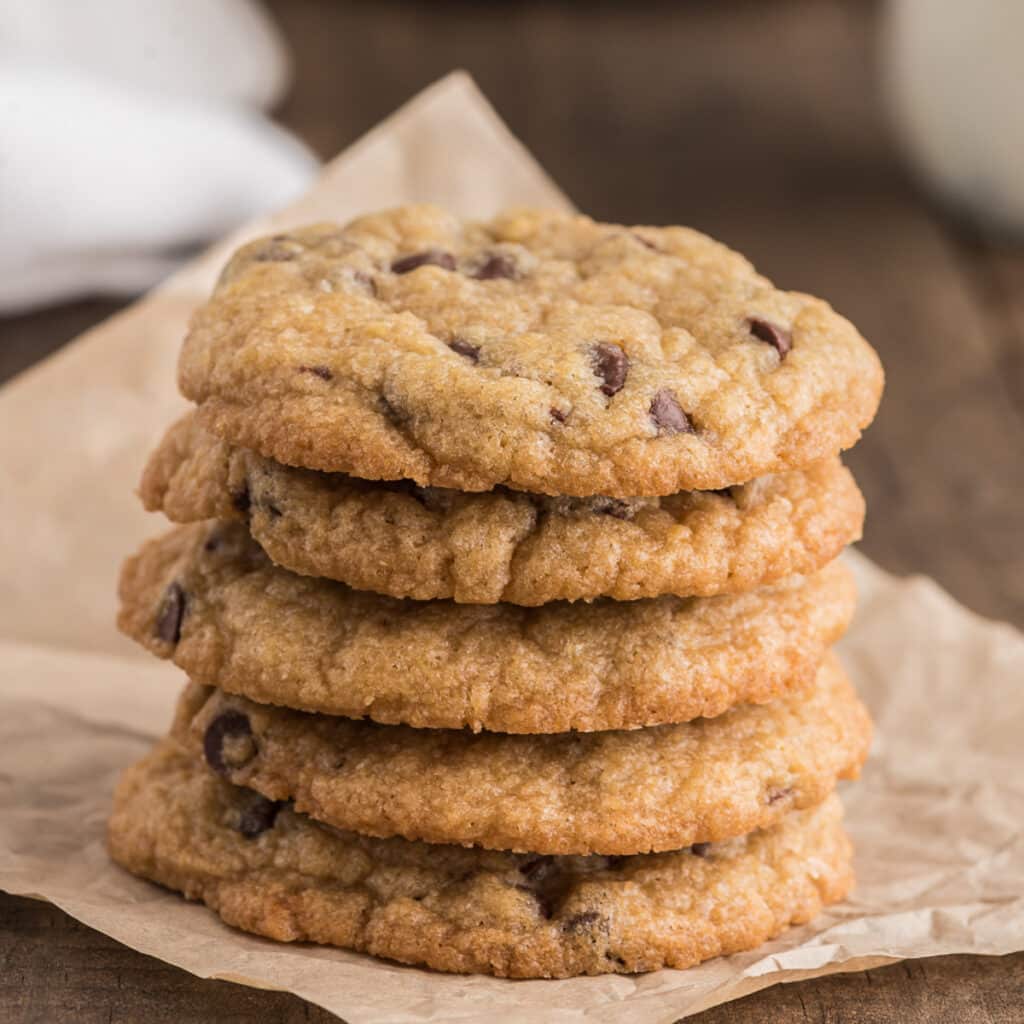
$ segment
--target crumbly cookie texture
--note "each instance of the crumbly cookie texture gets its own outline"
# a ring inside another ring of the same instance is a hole
[[[755,947],[791,925],[808,921],[826,904],[841,899],[852,885],[851,849],[840,822],[841,808],[834,796],[815,809],[792,812],[770,829],[709,847],[630,857],[545,857],[368,837],[329,828],[212,775],[167,739],[146,759],[126,772],[117,790],[108,832],[109,852],[126,869],[204,902],[228,924],[278,940],[326,943],[445,971],[525,978],[650,971],[664,967],[686,968],[706,959]]]
[[[838,778],[856,778],[869,749],[871,728],[867,713],[833,656],[826,662],[813,689],[759,706],[744,705],[716,718],[642,730],[526,736],[389,726],[262,705],[193,683],[181,697],[174,735],[198,758],[235,783],[244,785],[275,801],[293,800],[297,809],[325,823],[369,835],[551,854],[637,854],[732,838],[773,824],[791,810],[817,805],[833,790]]]
[[[240,523],[187,525],[146,544],[121,570],[119,627],[160,657],[170,658],[195,680],[266,703],[411,726],[538,733],[629,728],[717,715],[739,702],[762,702],[809,685],[828,647],[844,631],[853,613],[855,594],[850,573],[837,562],[813,576],[740,595],[687,599],[668,597],[635,602],[557,603],[538,608],[406,601],[352,590],[340,583],[300,576],[273,565]]]
[[[148,510],[162,510],[176,523],[210,519],[247,519],[253,536],[276,563],[300,573],[343,581],[354,588],[421,600],[443,598],[470,603],[508,602],[532,606],[558,600],[609,598],[629,600],[669,594],[699,596],[742,592],[794,574],[817,571],[860,535],[865,503],[851,475],[836,458],[718,492],[682,492],[668,497],[631,499],[550,497],[502,488],[475,494],[439,488],[421,488],[409,481],[373,483],[349,476],[288,467],[211,435],[191,413],[171,428],[147,465],[139,491]]]
[[[489,223],[465,223],[435,206],[407,206],[358,219],[347,226],[319,225],[249,243],[231,259],[210,301],[195,314],[178,366],[183,394],[200,404],[203,422],[218,435],[289,465],[475,491],[502,485],[551,494],[625,497],[722,488],[827,458],[854,444],[875,413],[884,381],[878,358],[852,325],[817,298],[776,289],[740,255],[686,227],[622,227],[554,211],[514,210]]]

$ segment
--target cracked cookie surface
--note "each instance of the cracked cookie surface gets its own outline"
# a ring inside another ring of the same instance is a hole
[[[662,595],[699,596],[742,592],[793,574],[817,571],[860,535],[865,503],[849,471],[835,458],[719,492],[684,492],[666,497],[633,499],[549,497],[504,489],[475,494],[437,488],[421,488],[406,480],[393,484],[289,467],[224,441],[202,428],[191,413],[172,427],[150,459],[139,490],[147,509],[164,511],[174,522],[245,518],[254,537],[275,562],[298,573],[341,580],[354,588],[419,599],[451,598],[466,603],[508,602],[533,606],[553,601],[608,597],[625,601]]]
[[[778,290],[737,253],[691,229],[604,225],[581,216],[546,211],[514,210],[489,223],[465,223],[435,206],[408,206],[361,218],[348,225],[319,225],[247,244],[230,261],[212,297],[195,315],[178,364],[181,391],[201,406],[201,419],[216,434],[288,465],[474,491],[501,485],[550,494],[626,497],[723,488],[834,456],[854,443],[875,413],[884,380],[877,356],[850,323],[814,297]]]
[[[828,657],[812,689],[760,705],[742,705],[714,719],[628,731],[523,736],[390,726],[263,705],[192,683],[181,696],[173,734],[190,753],[233,782],[253,789],[273,801],[293,801],[296,809],[330,825],[369,835],[551,854],[638,854],[724,840],[772,825],[790,811],[816,805],[830,795],[838,779],[856,778],[869,750],[870,719],[834,656]]]
[[[204,902],[228,924],[281,941],[308,941],[330,944],[444,971],[525,978],[650,971],[664,967],[685,968],[711,957],[749,949],[818,913],[823,905],[841,899],[852,885],[851,846],[841,826],[841,808],[835,796],[811,810],[791,812],[772,828],[706,848],[628,857],[546,857],[367,837],[326,827],[213,775],[167,739],[144,760],[127,771],[117,789],[107,842],[113,858],[128,870]]]
[[[458,605],[448,601],[416,602],[357,591],[337,582],[300,576],[273,565],[240,523],[183,526],[145,545],[121,570],[119,628],[159,656],[171,659],[195,680],[266,703],[411,726],[538,733],[629,728],[717,715],[737,703],[762,702],[809,686],[827,649],[844,631],[853,613],[855,594],[850,572],[839,562],[813,575],[743,594],[709,598],[665,597],[632,602],[556,603],[532,609],[513,605]]]

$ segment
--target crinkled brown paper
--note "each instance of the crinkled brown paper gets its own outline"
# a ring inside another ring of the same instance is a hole
[[[845,792],[849,826],[857,844],[858,887],[850,901],[754,952],[713,961],[685,972],[668,970],[643,976],[524,982],[444,975],[314,946],[273,944],[229,929],[203,908],[121,872],[105,856],[102,837],[112,787],[120,770],[142,754],[167,724],[180,679],[175,670],[130,647],[113,630],[115,576],[122,557],[162,524],[142,513],[132,493],[145,455],[183,404],[174,391],[176,356],[189,311],[205,297],[228,250],[246,236],[318,218],[345,219],[362,211],[410,200],[435,200],[470,215],[486,215],[509,203],[563,204],[567,201],[501,123],[467,77],[457,73],[436,84],[330,164],[310,194],[270,222],[253,225],[189,266],[157,291],[8,386],[0,395],[2,573],[0,580],[0,888],[52,901],[93,928],[198,975],[293,991],[357,1024],[438,1021],[547,1022],[640,1020],[666,1023],[772,984],[904,958],[951,953],[1002,954],[1024,948],[1024,639],[1017,631],[970,614],[928,579],[896,580],[857,554],[847,555],[861,583],[861,611],[841,651],[878,723],[878,739],[864,778]]]

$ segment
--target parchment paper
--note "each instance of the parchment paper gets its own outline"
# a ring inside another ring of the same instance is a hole
[[[205,296],[227,251],[243,237],[266,230],[263,222],[226,241],[145,299],[0,391],[0,525],[4,559],[0,586],[0,888],[54,902],[76,918],[137,949],[201,975],[292,991],[356,1023],[623,1021],[668,1022],[772,984],[904,958],[959,952],[998,954],[1024,949],[1024,637],[1007,626],[978,619],[927,579],[896,580],[853,552],[847,555],[859,578],[862,605],[841,653],[878,722],[878,740],[864,778],[844,792],[857,853],[858,886],[851,900],[759,950],[685,971],[555,982],[517,982],[441,975],[335,950],[276,944],[229,930],[205,909],[125,874],[107,861],[101,838],[115,776],[165,729],[181,679],[176,670],[135,650],[113,631],[115,577],[121,557],[164,524],[143,514],[132,494],[146,452],[183,404],[174,391],[175,360],[188,313]],[[282,226],[323,217],[337,218],[410,199],[432,199],[471,215],[485,215],[510,202],[561,204],[568,202],[495,116],[468,78],[458,73],[437,83],[329,165],[310,195],[269,223]]]

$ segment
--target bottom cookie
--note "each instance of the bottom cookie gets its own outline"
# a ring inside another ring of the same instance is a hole
[[[166,739],[147,758],[127,771],[117,790],[108,835],[111,856],[128,870],[204,902],[228,924],[278,940],[326,943],[439,970],[523,978],[643,972],[665,967],[684,968],[714,956],[746,950],[815,915],[824,904],[843,898],[852,883],[851,846],[840,824],[841,806],[834,795],[816,808],[789,813],[779,824],[745,837],[669,853],[617,857],[538,856],[362,836],[323,825],[213,775]]]

